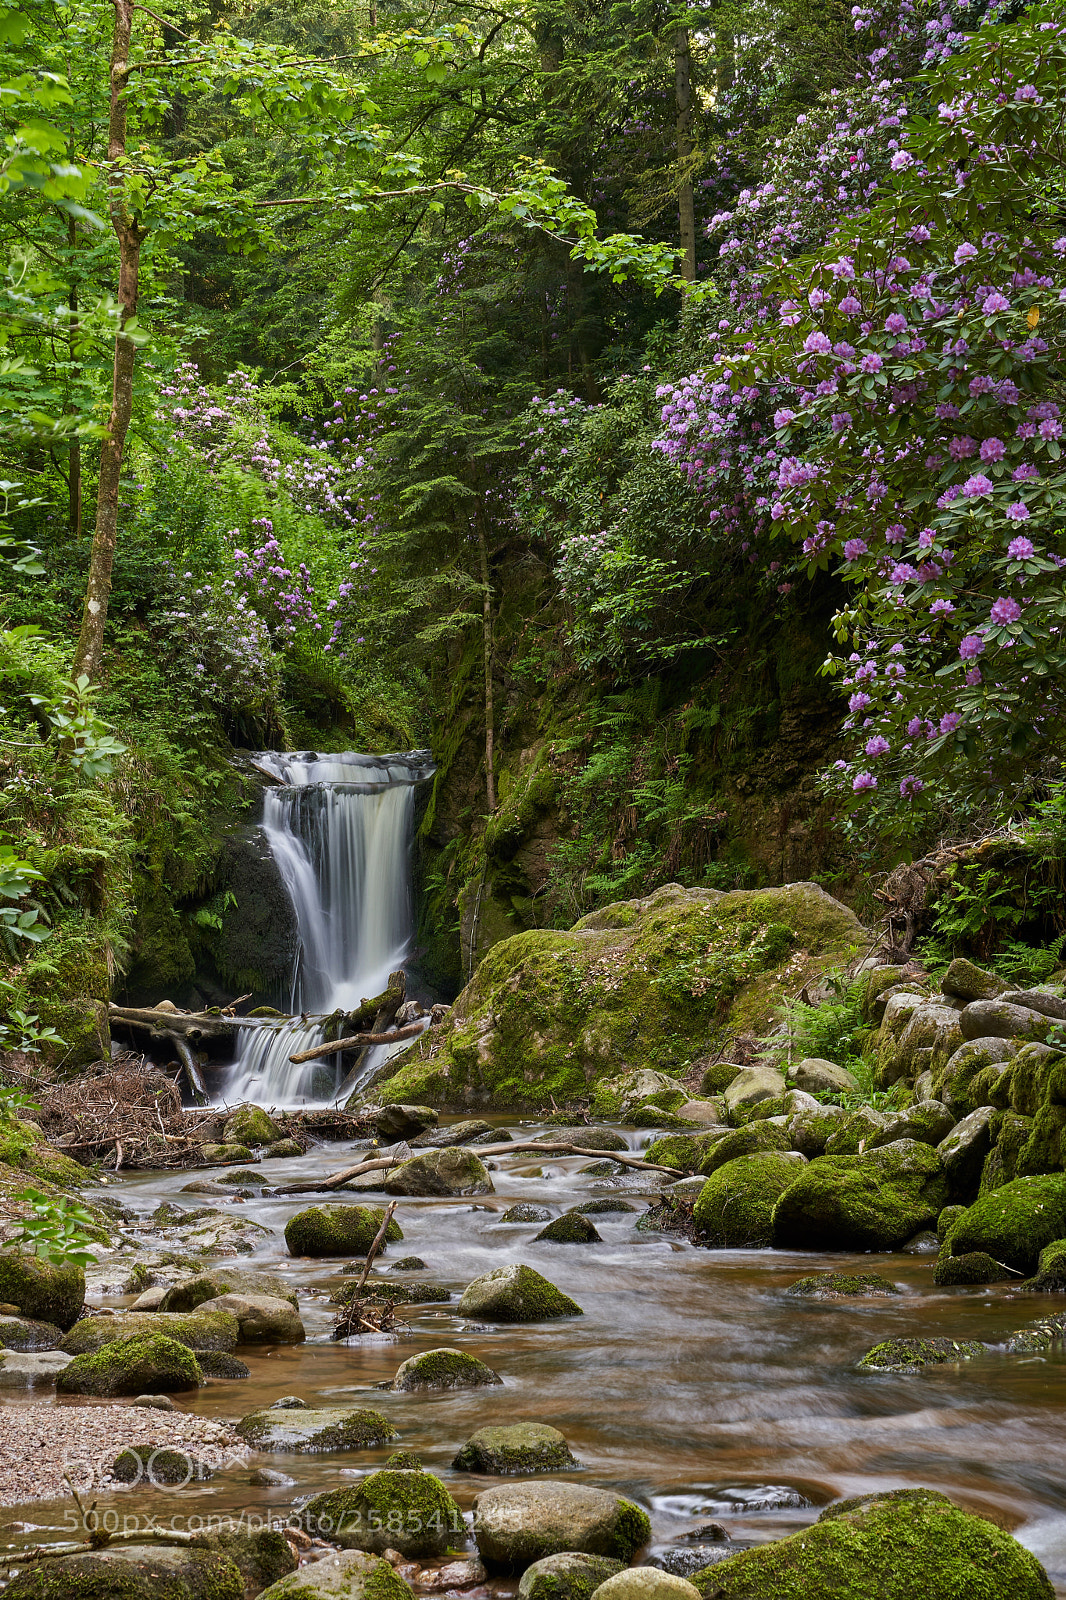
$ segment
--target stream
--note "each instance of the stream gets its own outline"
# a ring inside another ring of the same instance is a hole
[[[814,1256],[777,1251],[707,1251],[672,1236],[635,1230],[636,1217],[659,1186],[654,1173],[607,1179],[581,1172],[588,1158],[493,1158],[494,1195],[469,1199],[401,1199],[396,1213],[405,1237],[375,1263],[375,1276],[405,1255],[420,1255],[428,1269],[410,1278],[443,1284],[457,1294],[475,1276],[517,1258],[536,1268],[584,1306],[584,1317],[524,1326],[470,1325],[442,1304],[402,1308],[410,1330],[334,1345],[327,1296],[339,1273],[357,1271],[362,1263],[289,1258],[281,1233],[287,1219],[316,1196],[210,1201],[180,1192],[190,1172],[120,1176],[89,1196],[118,1198],[144,1220],[126,1225],[151,1249],[160,1246],[147,1219],[161,1200],[249,1217],[273,1230],[239,1266],[280,1273],[297,1289],[309,1340],[303,1346],[240,1347],[253,1375],[176,1397],[177,1407],[221,1420],[236,1418],[288,1394],[316,1405],[372,1406],[385,1412],[400,1433],[393,1445],[345,1454],[252,1456],[182,1490],[141,1487],[99,1496],[98,1510],[206,1520],[252,1513],[283,1519],[303,1498],[380,1466],[395,1448],[417,1452],[464,1509],[494,1480],[451,1470],[454,1454],[478,1426],[523,1420],[547,1422],[563,1431],[589,1483],[625,1492],[650,1511],[656,1550],[679,1542],[708,1517],[727,1522],[737,1547],[782,1536],[810,1522],[835,1497],[910,1485],[935,1487],[1013,1531],[1046,1564],[1060,1596],[1066,1593],[1066,1359],[1059,1353],[1027,1358],[998,1355],[909,1376],[860,1373],[854,1363],[877,1340],[911,1333],[994,1340],[1048,1309],[1048,1297],[1008,1296],[1003,1288],[933,1289],[933,1256]],[[468,1349],[501,1373],[503,1388],[397,1395],[377,1389],[407,1356],[443,1345]],[[596,1215],[602,1244],[532,1243],[540,1224],[500,1224],[500,1213],[521,1198],[560,1210],[614,1191],[629,1199],[638,1213]],[[810,1272],[874,1268],[904,1288],[899,1300],[821,1303],[785,1298],[787,1285]],[[70,1502],[5,1508],[0,1520],[9,1548],[70,1537]],[[294,1160],[262,1162],[263,1182],[296,1182],[352,1162],[352,1144],[330,1144]],[[250,1470],[263,1464],[289,1474],[293,1487],[249,1488]],[[134,1296],[90,1294],[90,1307],[130,1305]],[[527,1139],[540,1125],[496,1119],[496,1126]],[[621,1130],[637,1150],[655,1135]],[[344,1195],[336,1201],[381,1204],[380,1197]],[[514,1593],[515,1581],[491,1581],[498,1594]]]

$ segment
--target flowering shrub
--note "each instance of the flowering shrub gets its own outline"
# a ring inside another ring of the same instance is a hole
[[[268,734],[276,722],[281,690],[280,663],[272,648],[269,628],[244,595],[228,590],[221,593],[208,584],[185,590],[176,606],[162,616],[163,626],[173,641],[176,659],[183,663],[191,659],[194,682],[230,729],[245,737]]]

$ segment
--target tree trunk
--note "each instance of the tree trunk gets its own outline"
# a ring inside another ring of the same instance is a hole
[[[484,667],[486,795],[489,815],[496,810],[496,796],[494,774],[493,632],[492,603],[484,512],[479,508],[477,515],[477,524],[483,595],[483,645]]]
[[[678,191],[680,243],[682,252],[681,273],[686,284],[694,282],[696,277],[696,251],[694,201],[691,162],[693,151],[692,128],[691,54],[688,28],[678,28],[675,34],[675,90],[677,161],[682,180]]]
[[[124,330],[136,315],[141,247],[147,232],[128,214],[121,165],[126,153],[127,85],[134,6],[133,0],[114,0],[115,16],[110,74],[110,108],[108,138],[109,211],[120,249],[119,294],[120,324],[115,343],[111,402],[107,436],[101,451],[97,505],[81,631],[74,659],[73,675],[97,676],[100,668],[117,533],[119,491],[126,436],[132,411],[135,344]]]
[[[76,540],[80,540],[82,529],[82,480],[80,443],[76,438],[69,447],[68,462],[68,519],[71,536]],[[71,386],[78,384],[81,374],[80,364],[76,357],[76,345],[80,330],[77,281],[74,276],[70,289],[70,303],[71,315],[69,336],[71,353]],[[72,266],[76,257],[77,236],[75,218],[67,216],[68,244],[72,254]]]

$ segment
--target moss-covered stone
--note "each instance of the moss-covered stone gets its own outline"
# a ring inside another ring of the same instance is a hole
[[[74,1357],[95,1351],[130,1336],[160,1334],[194,1351],[232,1352],[238,1341],[239,1333],[237,1318],[223,1311],[213,1310],[183,1314],[169,1314],[131,1311],[83,1318],[62,1338],[59,1348]]]
[[[423,1283],[386,1282],[379,1277],[371,1277],[358,1293],[358,1297],[407,1305],[424,1304],[438,1304],[450,1301],[452,1297],[451,1291],[437,1284]],[[346,1306],[357,1297],[358,1279],[352,1279],[334,1289],[330,1296],[331,1303]]]
[[[372,1448],[388,1442],[397,1436],[395,1428],[382,1414],[374,1410],[329,1407],[290,1409],[265,1408],[243,1417],[235,1426],[235,1430],[246,1443],[256,1450],[292,1453],[322,1453]]]
[[[945,1254],[938,1260],[934,1275],[934,1282],[939,1286],[972,1285],[986,1284],[1009,1280],[1011,1275],[1004,1267],[985,1252],[972,1252],[956,1256]]]
[[[826,1156],[856,1155],[863,1153],[877,1133],[884,1127],[887,1119],[883,1114],[868,1106],[859,1106],[828,1134],[824,1150]]]
[[[562,1471],[575,1467],[577,1463],[563,1434],[556,1429],[540,1423],[518,1423],[507,1426],[488,1426],[477,1430],[459,1451],[452,1464],[456,1470],[495,1475],[525,1474],[542,1471]]]
[[[582,1308],[535,1270],[523,1264],[515,1263],[496,1269],[473,1280],[466,1288],[459,1303],[458,1314],[463,1317],[508,1323],[532,1322],[584,1314]]]
[[[948,1136],[956,1125],[957,1119],[942,1103],[935,1101],[920,1101],[889,1118],[884,1127],[872,1135],[867,1144],[868,1150],[904,1139],[910,1139],[936,1147]]]
[[[672,1133],[654,1141],[643,1153],[643,1158],[683,1173],[694,1173],[698,1171],[702,1160],[708,1148],[715,1143],[718,1136],[707,1136]]]
[[[981,999],[994,999],[1008,989],[1009,985],[995,974],[979,967],[965,958],[954,958],[944,974],[940,986],[943,993],[966,1002]]]
[[[303,1566],[274,1583],[259,1595],[258,1600],[413,1600],[412,1591],[393,1569],[389,1562],[358,1550],[342,1550]]]
[[[570,1208],[572,1214],[583,1216],[604,1215],[622,1213],[634,1213],[637,1208],[630,1202],[619,1196],[606,1196],[591,1200]]]
[[[345,1205],[313,1206],[292,1216],[285,1227],[285,1240],[290,1253],[295,1256],[325,1257],[334,1256],[366,1256],[383,1221],[384,1211],[369,1207]],[[394,1217],[389,1223],[381,1250],[383,1254],[388,1243],[403,1239],[403,1232]]]
[[[223,1138],[226,1143],[254,1148],[271,1145],[282,1138],[282,1132],[263,1109],[253,1104],[246,1104],[236,1108],[226,1119],[223,1131]]]
[[[246,1145],[235,1143],[206,1143],[200,1147],[200,1166],[223,1166],[247,1163],[252,1159],[252,1150]]]
[[[0,1314],[0,1349],[7,1349],[19,1352],[33,1352],[53,1350],[58,1348],[63,1337],[62,1331],[56,1324]]]
[[[294,1309],[298,1309],[298,1298],[295,1290],[279,1275],[220,1265],[193,1277],[184,1279],[167,1289],[158,1307],[160,1313],[191,1312],[206,1302],[230,1293],[267,1295],[275,1298],[287,1300]]]
[[[729,1032],[760,1031],[788,991],[848,957],[863,944],[863,931],[851,911],[810,883],[719,895],[696,889],[629,903],[626,916],[579,923],[570,933],[534,929],[501,942],[486,955],[432,1044],[406,1053],[373,1092],[380,1101],[424,1099],[449,1110],[485,1109],[526,1111],[581,1101],[598,1080],[611,1078],[638,1059],[649,1067],[670,1070],[711,1052]]]
[[[450,1147],[425,1151],[386,1173],[381,1186],[389,1195],[406,1196],[436,1196],[489,1194],[494,1192],[491,1178],[483,1162],[468,1148]]]
[[[576,1212],[567,1212],[546,1224],[535,1236],[535,1242],[572,1243],[585,1243],[602,1242],[601,1237],[595,1226],[587,1217]]]
[[[979,1099],[975,1084],[978,1075],[991,1066],[1002,1071],[1012,1059],[1016,1049],[1012,1041],[989,1037],[964,1042],[952,1055],[938,1072],[933,1073],[934,1092],[941,1101],[963,1115],[985,1102]]]
[[[722,1094],[742,1071],[743,1067],[740,1063],[725,1061],[715,1061],[703,1071],[700,1081],[700,1093],[705,1096]]]
[[[812,1250],[896,1250],[921,1230],[933,1226],[948,1197],[948,1187],[938,1155],[930,1146],[912,1141],[902,1141],[856,1156],[826,1156],[811,1162],[800,1171],[778,1201],[773,1214],[773,1240],[779,1246]]]
[[[1066,1239],[1051,1242],[1041,1250],[1035,1275],[1020,1287],[1027,1292],[1066,1292]]]
[[[1005,1186],[1017,1177],[1021,1153],[1032,1136],[1033,1120],[1010,1111],[996,1112],[990,1129],[995,1142],[984,1163],[979,1186],[979,1197]]]
[[[179,1392],[203,1386],[204,1375],[194,1352],[166,1335],[133,1333],[73,1359],[57,1376],[57,1388],[60,1393],[89,1395],[102,1397]]]
[[[116,1456],[111,1467],[111,1474],[115,1481],[126,1485],[151,1484],[158,1486],[183,1486],[188,1483],[208,1481],[214,1474],[211,1467],[191,1453],[177,1448],[156,1447],[150,1444],[127,1447]]]
[[[897,1296],[902,1292],[896,1284],[876,1273],[846,1273],[828,1272],[803,1278],[794,1283],[785,1291],[788,1295],[821,1300],[867,1296]]]
[[[443,1347],[410,1357],[397,1369],[391,1388],[397,1392],[464,1389],[502,1384],[502,1379],[491,1367],[470,1353],[449,1347]]]
[[[788,1151],[792,1146],[787,1130],[776,1124],[758,1120],[737,1129],[711,1144],[700,1162],[699,1171],[709,1178],[718,1168],[739,1157],[769,1152]]]
[[[85,1295],[85,1276],[83,1268],[74,1264],[54,1265],[29,1255],[7,1251],[0,1254],[0,1302],[18,1307],[22,1316],[56,1325],[64,1330],[71,1328],[83,1308]]]
[[[515,1224],[523,1224],[538,1223],[550,1220],[552,1216],[551,1210],[546,1207],[527,1202],[519,1202],[506,1210],[499,1218],[500,1223]]]
[[[798,1171],[807,1165],[803,1157],[791,1152],[769,1151],[740,1157],[718,1168],[705,1182],[693,1209],[693,1220],[700,1242],[715,1248],[768,1247],[773,1237],[772,1215],[779,1198],[797,1178]]]
[[[925,1366],[949,1364],[972,1359],[985,1353],[988,1347],[980,1341],[955,1341],[947,1338],[936,1337],[925,1339],[896,1338],[881,1342],[865,1354],[858,1364],[861,1369],[907,1373],[916,1372]]]
[[[651,1536],[650,1520],[641,1508],[625,1498],[603,1490],[567,1482],[548,1482],[503,1486],[483,1492],[475,1500],[475,1528],[479,1551],[488,1565],[517,1573],[544,1557],[566,1551],[604,1555],[626,1562]]]
[[[306,1531],[345,1548],[378,1553],[391,1548],[409,1556],[426,1557],[439,1555],[466,1533],[461,1511],[437,1477],[421,1471],[394,1471],[384,1468],[353,1485],[314,1497],[303,1510],[300,1519]]]
[[[193,1541],[194,1548],[214,1550],[236,1564],[244,1579],[248,1596],[258,1596],[264,1588],[296,1570],[297,1560],[292,1548],[278,1528],[265,1527],[249,1530],[237,1527],[231,1529],[225,1528],[196,1535]]]
[[[628,1150],[628,1144],[623,1136],[608,1128],[560,1126],[548,1132],[538,1135],[534,1143],[568,1142],[585,1149],[608,1153]]]
[[[1053,1589],[1038,1560],[1011,1536],[983,1518],[960,1510],[938,1492],[918,1489],[897,1491],[828,1507],[816,1524],[787,1538],[751,1549],[696,1573],[692,1580],[707,1600],[878,1600],[1052,1600]]]
[[[264,1159],[293,1159],[302,1156],[304,1152],[299,1142],[291,1138],[282,1138],[267,1146],[262,1152]]]
[[[238,1565],[219,1551],[146,1544],[124,1546],[42,1562],[24,1569],[4,1591],[13,1600],[245,1600],[245,1582]]]
[[[1066,1174],[1019,1178],[981,1197],[956,1220],[946,1234],[943,1247],[946,1254],[956,1256],[983,1251],[999,1263],[1029,1275],[1037,1269],[1040,1252],[1045,1246],[1066,1235]]]
[[[624,1570],[622,1562],[605,1557],[573,1552],[568,1552],[544,1558],[528,1567],[521,1577],[518,1592],[519,1600],[591,1600],[591,1595],[605,1580]]]

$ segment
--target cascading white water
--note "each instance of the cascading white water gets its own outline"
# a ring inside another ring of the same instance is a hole
[[[262,829],[294,909],[299,943],[288,995],[279,998],[296,1014],[351,1010],[364,998],[385,989],[389,973],[402,965],[412,937],[410,862],[416,784],[433,774],[428,752],[374,757],[355,753],[324,756],[266,752],[256,760],[281,781],[265,791]],[[227,1079],[224,1097],[229,1104],[246,1099],[277,1107],[328,1101],[335,1069],[321,1063],[292,1064],[289,1057],[321,1041],[323,1028],[295,1017],[282,1023],[265,1020],[261,1027],[240,1029],[240,1052]],[[365,1068],[368,1076],[389,1049],[373,1050]]]

